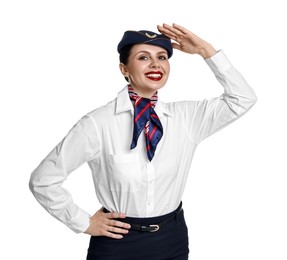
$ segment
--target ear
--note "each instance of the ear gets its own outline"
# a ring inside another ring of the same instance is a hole
[[[126,67],[123,63],[120,63],[119,66],[120,70],[124,77],[128,77],[129,75],[128,71]]]

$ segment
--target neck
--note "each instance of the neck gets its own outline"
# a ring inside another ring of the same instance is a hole
[[[137,93],[138,96],[145,98],[151,99],[157,92],[157,90],[144,90],[130,85],[134,91],[136,93]]]
[[[155,93],[151,96],[142,96],[141,94],[137,93],[137,91],[130,85],[128,86],[128,90],[130,97],[130,98],[134,106],[134,101],[138,100],[138,98],[145,98],[150,100],[152,108],[154,108],[158,99],[157,92],[156,90]]]

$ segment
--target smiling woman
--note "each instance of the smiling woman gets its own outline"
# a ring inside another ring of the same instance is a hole
[[[143,30],[141,31],[127,31],[118,45],[118,51],[120,54],[120,69],[125,78],[140,96],[148,98],[152,97],[156,91],[163,87],[169,78],[170,67],[168,59],[172,56],[173,51],[170,39],[163,35],[158,35],[152,32]]]
[[[116,98],[107,104],[87,114],[79,120],[66,136],[40,164],[33,172],[30,179],[30,188],[37,200],[48,212],[77,233],[85,233],[91,236],[87,256],[87,260],[134,260],[163,260],[168,259],[187,260],[189,255],[188,234],[182,207],[182,197],[193,156],[198,144],[204,139],[233,122],[247,112],[256,103],[256,95],[240,73],[234,68],[222,50],[217,51],[208,43],[182,26],[165,24],[157,27],[160,33],[148,31],[126,31],[117,46],[120,57],[120,71],[128,82],[119,92]],[[202,57],[224,89],[222,95],[209,100],[165,103],[158,98],[158,92],[167,82],[170,71],[169,59],[173,54],[173,48],[189,54],[197,54]],[[102,206],[95,214],[91,215],[73,202],[71,195],[61,186],[69,175],[84,163],[88,163],[91,170],[98,199]]]
[[[120,63],[120,68],[122,73],[128,80],[130,84],[140,96],[148,98],[152,97],[156,91],[163,87],[168,79],[170,68],[167,51],[162,48],[162,47],[145,44],[135,44],[131,49],[128,62],[127,64]]]

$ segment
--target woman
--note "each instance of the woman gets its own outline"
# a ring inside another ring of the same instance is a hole
[[[170,25],[164,24],[158,27],[160,34],[148,31],[126,31],[118,45],[118,51],[120,55],[120,70],[128,83],[119,93],[116,99],[84,116],[70,131],[67,135],[41,163],[31,175],[30,188],[36,198],[47,211],[77,233],[83,232],[91,236],[87,259],[123,260],[134,259],[139,260],[188,259],[188,234],[183,213],[181,200],[191,162],[197,145],[204,139],[240,117],[256,103],[256,96],[239,72],[231,64],[222,51],[216,51],[211,45],[188,30],[176,24]],[[167,82],[170,70],[169,59],[173,54],[173,49],[202,56],[224,88],[224,92],[220,97],[205,101],[188,101],[169,103],[164,103],[158,99],[158,92]],[[73,202],[70,194],[61,185],[69,174],[85,162],[90,165],[98,199],[103,207],[91,216]]]

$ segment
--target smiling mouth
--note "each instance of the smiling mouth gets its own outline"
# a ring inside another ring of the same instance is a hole
[[[145,74],[147,78],[151,79],[152,80],[158,81],[159,80],[163,77],[163,73],[159,72],[150,72]]]

